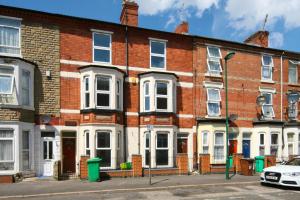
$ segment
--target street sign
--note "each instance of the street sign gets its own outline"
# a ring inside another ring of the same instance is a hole
[[[153,125],[149,124],[147,126],[147,130],[149,131],[153,131]]]

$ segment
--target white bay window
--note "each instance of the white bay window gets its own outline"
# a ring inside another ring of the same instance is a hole
[[[34,86],[33,82],[34,78],[34,69],[33,65],[21,60],[12,58],[11,60],[15,63],[13,64],[9,64],[5,63],[4,58],[0,58],[0,105],[5,106],[18,106],[27,109],[33,110],[34,108],[33,93],[34,95]]]
[[[140,100],[141,107],[140,108],[141,112],[176,112],[176,79],[174,75],[166,74],[146,73],[141,75],[140,86],[141,95]]]
[[[278,142],[279,138],[278,139],[279,135],[278,133],[271,133],[271,148],[270,146],[271,150],[270,148],[271,155],[275,155],[277,157],[278,155],[279,141]]]
[[[202,153],[204,154],[208,154],[209,152],[209,132],[206,131],[202,133]]]
[[[90,66],[84,67],[81,71],[81,109],[96,109],[117,110],[123,110],[123,73],[117,70],[108,67],[96,66]]]
[[[96,134],[97,134],[96,137],[96,157],[98,157],[102,159],[101,164],[102,167],[111,167],[112,152],[111,145],[111,132],[107,131],[97,131]]]
[[[10,129],[0,129],[0,171],[5,171],[14,170],[14,130]]]
[[[259,143],[259,154],[260,156],[264,156],[265,154],[265,133],[259,133],[259,140],[260,138]]]

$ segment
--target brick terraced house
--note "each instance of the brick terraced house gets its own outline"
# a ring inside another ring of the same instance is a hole
[[[226,152],[225,126],[224,58],[228,52],[235,51],[236,55],[228,61],[229,101],[229,113],[238,115],[237,119],[230,122],[230,154],[242,153],[244,157],[272,154],[276,155],[279,161],[291,155],[300,154],[300,125],[298,121],[298,102],[292,101],[300,89],[298,79],[299,53],[268,48],[268,31],[259,31],[242,43],[202,37],[188,34],[188,23],[182,22],[173,33],[147,29],[138,27],[138,5],[130,1],[124,1],[119,24],[4,6],[0,6],[0,175],[9,175],[21,172],[25,175],[54,176],[57,160],[61,163],[58,167],[61,174],[77,176],[80,172],[80,162],[81,156],[99,157],[103,158],[101,165],[103,170],[119,170],[120,163],[132,160],[133,155],[141,155],[143,168],[148,168],[149,164],[154,168],[167,171],[176,168],[176,155],[180,153],[186,154],[188,159],[188,168],[190,172],[198,168],[198,154],[209,154],[209,165],[224,165]],[[261,107],[256,104],[259,95],[265,96],[265,102]],[[154,126],[150,136],[146,126],[150,124]]]

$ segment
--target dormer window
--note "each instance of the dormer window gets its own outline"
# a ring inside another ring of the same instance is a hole
[[[272,56],[268,55],[263,55],[262,58],[262,80],[265,81],[272,81],[273,69],[273,61]]]
[[[218,75],[222,72],[222,70],[220,60],[222,58],[220,48],[218,47],[210,46],[208,47],[207,48],[207,63],[209,74]]]
[[[5,17],[0,17],[0,54],[5,55],[20,56],[21,52],[20,47],[20,29],[21,23],[20,19]]]
[[[166,68],[166,43],[165,41],[155,40],[150,40],[150,64],[151,68],[157,68],[162,69]]]

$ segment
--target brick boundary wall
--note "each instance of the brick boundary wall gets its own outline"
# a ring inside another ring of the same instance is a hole
[[[176,157],[176,165],[178,169],[178,173],[179,175],[183,175],[188,174],[188,155],[185,153],[181,153],[183,154],[177,154]]]
[[[265,155],[264,163],[264,167],[266,168],[269,167],[277,165],[276,164],[276,156],[272,155]]]
[[[0,178],[0,184],[1,184],[4,183],[2,184],[7,183],[14,183],[14,180],[13,175],[1,175]]]
[[[142,156],[140,155],[132,155],[132,176],[135,177],[141,177],[143,175],[142,164]]]
[[[199,170],[200,174],[207,174],[211,173],[210,160],[210,154],[199,154]]]
[[[80,179],[87,179],[88,177],[88,173],[87,160],[91,157],[87,156],[81,156],[80,161]]]

